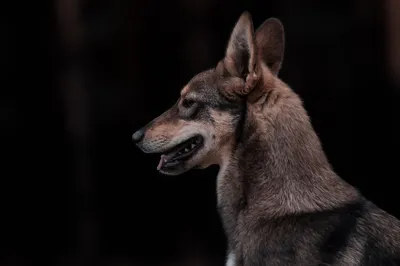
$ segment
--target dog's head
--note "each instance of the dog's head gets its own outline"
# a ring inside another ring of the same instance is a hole
[[[263,76],[268,76],[269,80],[273,79],[278,74],[283,57],[284,43],[284,33],[282,24],[276,19],[272,18],[268,19],[254,32],[250,13],[246,12],[241,15],[232,32],[228,44],[225,57],[218,64],[215,68],[203,72],[197,75],[181,90],[180,97],[174,106],[142,128],[133,134],[133,140],[144,153],[161,153],[160,163],[157,168],[162,173],[169,175],[177,175],[185,172],[193,168],[204,168],[214,164],[219,164],[231,154],[237,136],[240,132],[241,123],[245,117],[245,110],[250,100],[259,98],[262,90]]]

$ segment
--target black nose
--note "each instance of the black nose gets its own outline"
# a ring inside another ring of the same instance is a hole
[[[140,142],[143,138],[145,134],[144,135],[145,131],[142,129],[141,129],[137,131],[132,135],[132,139],[134,143],[136,143]]]

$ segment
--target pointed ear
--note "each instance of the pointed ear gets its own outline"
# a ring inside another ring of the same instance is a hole
[[[269,18],[257,29],[256,34],[256,45],[258,52],[258,57],[268,66],[271,71],[273,75],[277,76],[281,67],[284,55],[285,38],[284,33],[284,28],[282,24],[279,19],[273,18]]]
[[[241,78],[245,79],[249,73],[253,73],[256,59],[255,43],[254,36],[254,30],[250,13],[246,11],[241,15],[234,28],[231,34],[229,42],[227,47],[224,61],[226,69],[230,75]]]

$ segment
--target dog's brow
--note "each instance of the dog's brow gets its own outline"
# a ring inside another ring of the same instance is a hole
[[[181,91],[180,95],[182,96],[180,97],[183,97],[187,94],[189,90],[189,86],[187,84]]]

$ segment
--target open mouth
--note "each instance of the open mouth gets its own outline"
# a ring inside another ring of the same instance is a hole
[[[157,167],[157,170],[172,170],[178,167],[193,156],[195,152],[199,150],[203,143],[203,136],[197,135],[181,143],[169,150],[165,153],[161,155],[160,161]]]

